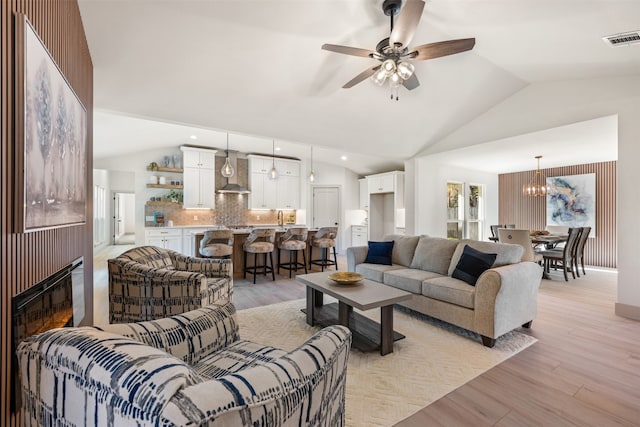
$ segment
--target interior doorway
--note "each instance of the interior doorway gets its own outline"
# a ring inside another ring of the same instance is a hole
[[[113,245],[128,245],[135,244],[135,193],[115,192],[113,194]]]
[[[312,224],[313,229],[325,226],[339,226],[340,218],[339,187],[335,186],[314,186],[312,195],[313,199]]]

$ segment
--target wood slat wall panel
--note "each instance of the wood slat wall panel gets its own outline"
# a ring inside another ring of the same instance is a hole
[[[549,177],[592,173],[596,173],[596,237],[588,240],[585,250],[585,263],[590,265],[615,268],[617,266],[616,237],[617,229],[616,225],[617,181],[616,161],[541,169],[541,173],[544,178]],[[529,197],[522,195],[522,186],[530,181],[536,171],[526,171],[522,172],[499,175],[499,224],[514,223],[520,228],[524,228],[540,230],[546,228],[546,199],[542,197]]]
[[[93,319],[93,310],[92,205],[92,171],[93,145],[92,141],[93,81],[93,68],[77,2],[73,0],[2,0],[0,21],[2,50],[1,55],[1,121],[2,125],[0,159],[0,224],[1,236],[0,241],[1,315],[0,368],[2,373],[0,381],[0,426],[16,426],[20,424],[20,415],[12,414],[10,408],[12,371],[11,366],[11,300],[13,296],[55,272],[80,256],[84,257],[85,286],[84,293],[87,303],[85,309],[86,319]],[[14,232],[14,175],[16,171],[14,159],[16,147],[14,143],[13,124],[15,119],[13,102],[14,68],[13,56],[14,44],[14,13],[26,14],[87,111],[87,148],[86,153],[87,225],[23,234]]]

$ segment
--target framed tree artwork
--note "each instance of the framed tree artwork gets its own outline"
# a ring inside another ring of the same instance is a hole
[[[15,177],[16,201],[15,220],[17,232],[29,232],[45,229],[81,225],[86,223],[86,195],[87,172],[86,168],[87,136],[87,111],[25,15],[16,15],[15,56],[16,60],[15,81],[16,124],[15,128],[16,152],[16,172]]]

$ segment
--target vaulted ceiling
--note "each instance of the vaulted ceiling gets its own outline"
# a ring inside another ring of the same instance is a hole
[[[394,168],[529,84],[540,81],[580,79],[635,74],[640,73],[640,45],[614,48],[602,42],[602,36],[638,29],[639,0],[428,0],[411,46],[456,38],[476,37],[473,51],[414,64],[421,86],[410,92],[401,87],[398,101],[390,99],[390,89],[365,81],[348,90],[340,87],[363,70],[376,64],[376,60],[340,55],[319,49],[324,42],[372,49],[389,34],[389,20],[381,11],[381,0],[79,0],[79,4],[94,65],[95,157],[100,157],[189,142],[189,131],[216,130],[255,136],[270,153],[272,137],[283,146],[282,154],[301,156],[311,145],[318,147],[325,162],[342,153],[350,157],[350,168],[360,174]],[[186,134],[166,132],[167,123],[184,125]],[[150,125],[136,135],[130,128],[141,124]],[[223,146],[205,136],[199,143]],[[154,129],[153,121],[165,122]]]

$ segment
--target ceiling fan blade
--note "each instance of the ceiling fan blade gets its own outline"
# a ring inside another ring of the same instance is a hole
[[[323,44],[321,49],[343,54],[364,57],[372,57],[374,53],[373,51],[365,49],[357,48],[347,46],[328,44]]]
[[[403,80],[403,84],[408,90],[412,90],[416,88],[420,85],[420,83],[415,73],[413,74],[412,74],[410,78],[404,81]]]
[[[412,39],[423,12],[425,2],[421,0],[408,0],[398,15],[389,39],[389,45],[393,47],[395,43],[398,43],[405,47],[408,46]]]
[[[342,87],[345,88],[350,88],[372,76],[378,69],[380,69],[381,65],[377,65],[364,71],[348,82]]]
[[[408,55],[415,60],[426,60],[450,55],[459,53],[470,50],[475,46],[475,38],[468,38],[466,39],[459,39],[433,43],[431,43],[419,46]]]

